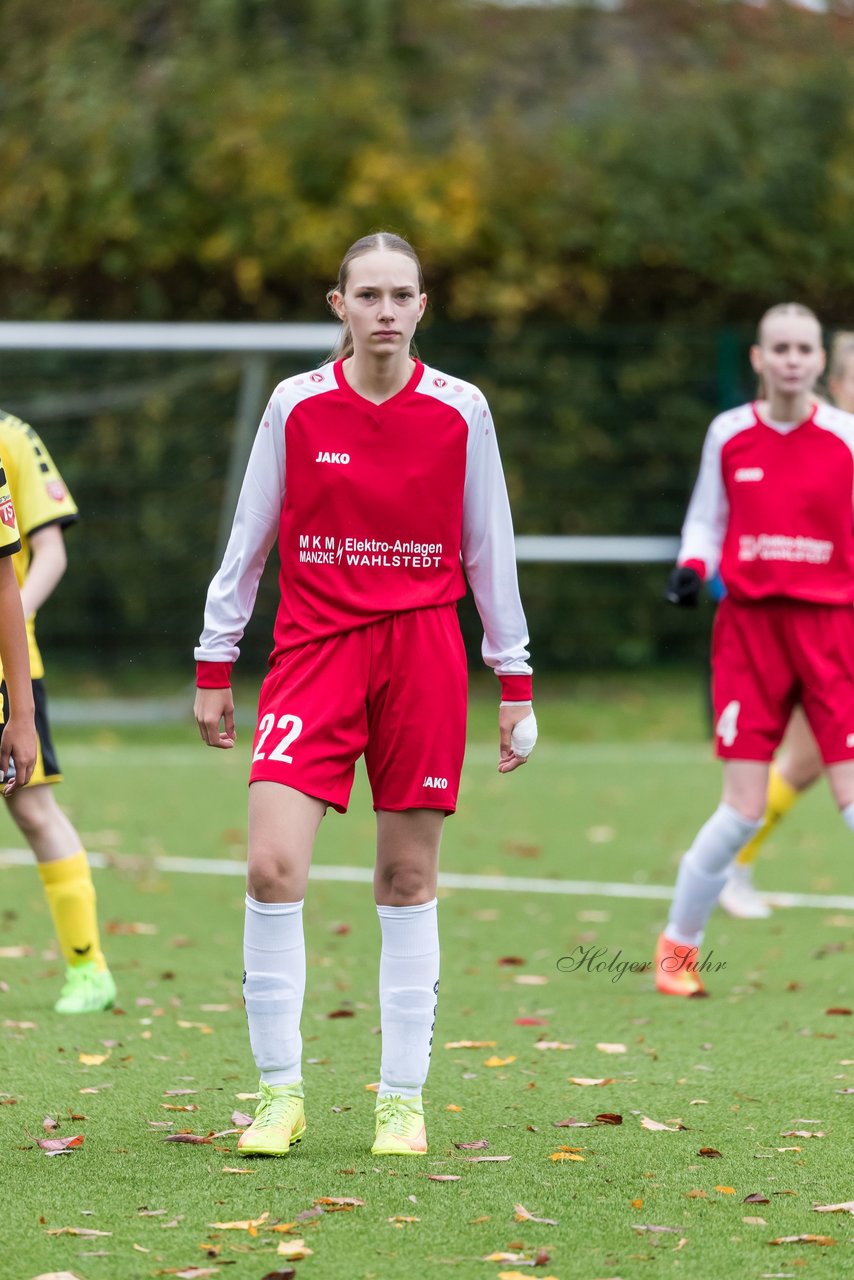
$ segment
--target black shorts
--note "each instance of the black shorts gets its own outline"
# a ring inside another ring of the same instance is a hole
[[[32,684],[35,712],[35,724],[37,736],[37,759],[33,774],[27,786],[34,786],[43,784],[60,782],[62,777],[51,735],[47,707],[47,696],[43,679],[33,679]],[[0,702],[2,706],[2,723],[5,724],[9,715],[9,706],[7,689],[5,681],[0,684]],[[14,770],[7,772],[6,781],[11,780]]]

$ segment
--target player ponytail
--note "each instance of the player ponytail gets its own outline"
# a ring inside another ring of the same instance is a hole
[[[327,292],[326,301],[334,313],[332,298],[335,293],[344,294],[348,282],[351,265],[355,259],[367,253],[378,250],[400,253],[407,257],[415,264],[417,271],[419,292],[424,293],[423,274],[419,258],[410,244],[403,238],[389,232],[379,232],[361,238],[352,244],[345,254],[340,266],[336,284]],[[347,358],[353,354],[354,346],[349,324],[344,320],[337,343],[324,363]],[[414,343],[410,347],[410,355],[417,355]]]

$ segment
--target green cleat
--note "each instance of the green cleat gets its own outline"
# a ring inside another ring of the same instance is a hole
[[[116,994],[115,982],[107,969],[99,969],[93,961],[85,964],[68,967],[66,975],[66,979],[59,998],[54,1006],[56,1012],[64,1014],[75,1014],[99,1012],[111,1009],[114,1005]]]
[[[372,1155],[421,1155],[427,1153],[427,1144],[422,1097],[404,1098],[393,1094],[380,1097],[376,1107],[376,1135],[372,1151]]]
[[[238,1151],[242,1154],[278,1156],[285,1156],[291,1147],[300,1141],[305,1132],[304,1098],[302,1082],[276,1086],[270,1086],[261,1081],[260,1086],[261,1098],[252,1123],[241,1136],[238,1142]]]

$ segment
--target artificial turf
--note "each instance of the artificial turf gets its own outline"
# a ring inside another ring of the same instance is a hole
[[[853,911],[838,907],[781,909],[765,922],[735,922],[717,912],[706,941],[725,968],[707,977],[711,1000],[682,1002],[655,996],[649,972],[597,971],[596,964],[648,961],[667,903],[653,899],[465,889],[441,889],[442,978],[432,1066],[425,1096],[430,1151],[424,1159],[371,1158],[373,1092],[379,1065],[377,982],[379,931],[369,885],[314,880],[306,899],[308,983],[303,1023],[307,1123],[306,1139],[283,1161],[240,1159],[234,1132],[198,1145],[163,1141],[183,1129],[204,1137],[234,1129],[233,1112],[251,1110],[256,1081],[240,1002],[242,885],[237,876],[166,874],[154,866],[157,855],[237,859],[245,836],[246,749],[218,754],[196,744],[189,726],[58,734],[68,782],[60,794],[93,849],[110,854],[112,866],[95,872],[106,948],[119,985],[119,1012],[69,1019],[51,1013],[61,974],[37,877],[29,867],[1,868],[0,1123],[4,1216],[1,1280],[68,1272],[85,1280],[115,1280],[188,1272],[257,1280],[293,1267],[299,1277],[405,1280],[413,1276],[598,1278],[845,1275],[854,1265],[854,1224],[849,1212],[818,1213],[814,1206],[850,1203],[854,1039],[850,1011]],[[720,775],[705,746],[697,690],[626,692],[607,682],[572,701],[542,699],[543,744],[531,764],[510,778],[496,775],[489,732],[494,709],[475,700],[462,804],[444,832],[442,870],[472,874],[658,885],[671,883],[679,854],[716,801]],[[822,786],[802,801],[770,844],[756,875],[763,889],[851,894],[851,841]],[[360,777],[349,814],[323,822],[316,865],[370,868],[372,820],[367,788]],[[34,1140],[76,1135],[85,1141],[64,1155],[48,1156]],[[275,1251],[299,1238],[313,1253],[293,1263]],[[21,846],[4,818],[0,845]],[[361,1204],[317,1206],[323,1197],[352,1198]],[[836,1241],[771,1243],[799,1235]],[[50,1234],[65,1227],[107,1235]],[[254,1229],[209,1225],[256,1221]]]

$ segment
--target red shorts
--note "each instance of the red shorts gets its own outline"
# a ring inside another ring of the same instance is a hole
[[[727,597],[717,609],[712,642],[712,691],[716,730],[716,748],[719,758],[770,761],[781,740],[794,706],[801,703],[826,765],[854,758],[854,607],[777,599],[753,603],[736,602]]]
[[[364,753],[375,809],[400,811],[415,808],[455,811],[465,747],[467,696],[467,663],[455,604],[392,615],[370,625],[290,650],[279,658],[262,685],[249,782],[271,781],[290,786],[346,812],[357,759]]]

